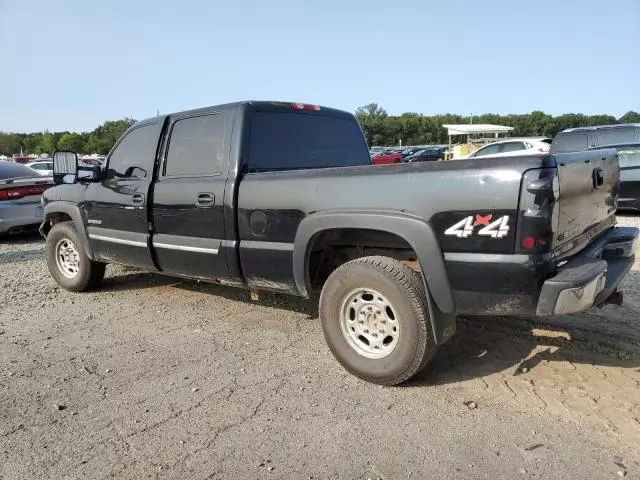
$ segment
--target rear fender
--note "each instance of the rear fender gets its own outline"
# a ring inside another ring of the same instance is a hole
[[[296,236],[293,257],[294,278],[299,293],[305,297],[309,296],[310,275],[308,269],[308,262],[314,237],[323,231],[334,229],[364,229],[390,232],[401,237],[410,245],[417,255],[428,297],[428,307],[432,322],[434,338],[438,344],[442,344],[455,333],[454,300],[449,283],[443,256],[434,233],[429,223],[418,217],[400,212],[351,211],[327,211],[310,215],[300,223]]]
[[[39,229],[41,234],[45,239],[51,228],[51,220],[58,214],[66,214],[72,219],[78,238],[85,253],[91,260],[95,259],[92,252],[82,216],[79,207],[75,204],[62,201],[55,201],[47,204],[44,208],[44,220]]]

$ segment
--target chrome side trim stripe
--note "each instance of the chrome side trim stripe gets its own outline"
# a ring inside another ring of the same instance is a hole
[[[173,250],[200,253],[214,254],[218,254],[219,248],[210,248],[190,246],[162,243],[152,242],[154,248],[170,249]]]
[[[143,247],[147,247],[147,243],[137,241],[111,237],[89,233],[89,238],[96,240],[125,245]]]

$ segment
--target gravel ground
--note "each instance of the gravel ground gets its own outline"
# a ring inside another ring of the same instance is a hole
[[[640,271],[634,270],[623,283],[626,304],[569,317],[544,319],[460,319],[457,336],[440,350],[433,364],[409,385],[387,389],[364,383],[343,371],[325,346],[314,306],[309,302],[271,294],[251,303],[246,292],[149,274],[118,266],[109,266],[103,289],[90,294],[72,294],[59,289],[50,278],[43,257],[43,242],[36,236],[18,236],[0,240],[0,479],[72,478],[206,478],[384,479],[407,478],[578,478],[583,479],[640,478],[640,293],[637,288]],[[640,217],[622,217],[619,223],[640,225]]]

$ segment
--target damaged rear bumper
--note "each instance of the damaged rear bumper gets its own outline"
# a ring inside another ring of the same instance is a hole
[[[617,227],[612,229],[599,238],[581,252],[559,267],[556,275],[550,278],[544,282],[537,305],[536,314],[541,316],[577,313],[602,304],[615,292],[617,286],[634,264],[639,232],[638,228],[626,227]]]

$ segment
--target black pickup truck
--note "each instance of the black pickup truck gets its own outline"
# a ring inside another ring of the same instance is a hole
[[[320,290],[319,309],[324,335],[334,355],[347,370],[368,381],[390,385],[408,380],[431,359],[436,349],[454,334],[456,315],[570,314],[622,299],[616,287],[633,264],[638,229],[614,227],[620,173],[615,150],[372,166],[364,136],[353,114],[307,104],[271,102],[241,102],[151,118],[134,124],[113,147],[103,167],[77,167],[77,157],[72,152],[55,152],[54,178],[58,185],[43,194],[44,219],[40,232],[46,237],[47,262],[52,276],[64,288],[77,292],[97,288],[109,263],[116,262],[166,274],[245,288],[255,293],[265,290],[307,297]]]

